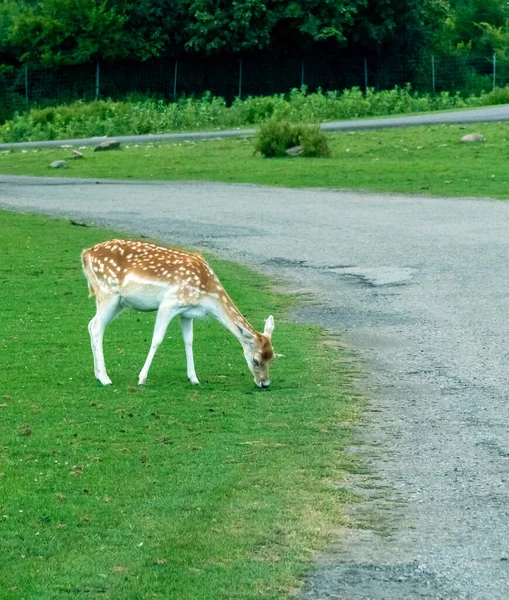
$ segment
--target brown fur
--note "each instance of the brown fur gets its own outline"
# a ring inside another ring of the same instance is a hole
[[[104,327],[127,306],[140,310],[158,310],[158,314],[152,347],[139,379],[140,385],[145,382],[155,351],[162,340],[160,330],[164,333],[172,317],[168,310],[173,310],[175,315],[180,314],[188,358],[188,376],[193,383],[198,383],[194,369],[192,354],[192,319],[213,315],[239,340],[244,349],[244,356],[257,384],[262,387],[269,385],[268,370],[274,355],[270,339],[274,326],[273,316],[267,319],[263,335],[257,332],[242,315],[224,289],[219,280],[202,256],[148,242],[112,239],[84,250],[81,257],[83,269],[88,282],[90,296],[96,296],[97,314],[89,324],[96,375],[105,386],[111,382],[105,370],[102,342]],[[169,320],[164,324],[166,316]]]
[[[82,256],[83,269],[88,280],[90,297],[117,293],[127,275],[134,275],[138,277],[173,284],[183,282],[186,299],[191,303],[196,302],[198,293],[214,294],[225,304],[235,321],[252,333],[256,332],[235,306],[212,270],[201,255],[187,252],[156,244],[142,241],[113,239],[96,245],[83,251]]]

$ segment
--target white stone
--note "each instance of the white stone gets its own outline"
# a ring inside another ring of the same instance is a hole
[[[461,142],[469,143],[484,142],[486,138],[481,134],[477,133],[471,133],[473,134],[468,134],[464,136],[461,138]]]

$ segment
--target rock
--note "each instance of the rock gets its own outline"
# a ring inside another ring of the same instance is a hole
[[[285,152],[287,155],[292,156],[297,156],[301,154],[302,154],[303,148],[303,147],[299,145],[300,146],[295,146],[287,149]]]
[[[50,165],[50,167],[55,168],[67,168],[68,166],[67,162],[64,160],[55,160],[57,161],[53,161]]]
[[[471,133],[473,134],[468,134],[464,136],[461,138],[461,142],[481,142],[485,141],[486,138],[481,134],[477,133]]]
[[[107,140],[99,144],[94,148],[94,152],[99,151],[103,151],[115,149],[119,149],[120,147],[120,142],[116,140],[112,139],[113,140]]]
[[[84,155],[80,152],[76,150],[73,150],[72,153],[72,158],[75,159],[83,159],[84,157]]]

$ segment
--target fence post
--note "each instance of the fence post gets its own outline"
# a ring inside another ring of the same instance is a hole
[[[496,73],[497,67],[496,53],[494,53],[493,56],[493,88],[497,87],[496,86],[496,79],[497,71]]]
[[[368,67],[367,58],[364,58],[364,81],[365,91],[367,91],[368,87]]]
[[[26,109],[28,112],[29,108],[29,99],[28,80],[28,66],[29,65],[25,64],[25,74],[24,72],[25,78],[25,97]]]
[[[243,62],[242,58],[240,58],[239,65],[239,77],[238,92],[238,96],[240,100],[242,97],[242,76],[243,66]]]
[[[96,63],[95,84],[95,98],[96,102],[99,98],[100,92],[100,61],[98,57]]]
[[[435,70],[435,56],[433,55],[431,56],[432,76],[432,91],[434,94],[436,89]]]
[[[174,72],[174,77],[173,94],[173,98],[174,102],[176,101],[177,83],[178,62],[178,61],[179,60],[175,59]]]
[[[304,58],[302,58],[301,65],[301,88],[303,88],[305,84],[305,69]]]

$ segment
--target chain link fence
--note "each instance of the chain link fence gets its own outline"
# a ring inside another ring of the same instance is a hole
[[[305,86],[312,91],[320,88],[324,91],[341,90],[356,86],[362,89],[371,88],[377,90],[388,89],[410,83],[415,91],[435,93],[444,91],[476,94],[509,84],[509,62],[499,62],[495,55],[475,59],[459,56],[431,56],[420,62],[388,63],[380,60],[309,56],[299,57],[188,57],[151,60],[141,63],[127,61],[115,64],[89,64],[50,70],[34,66],[12,67],[0,66],[0,122],[8,118],[16,111],[23,112],[34,106],[54,105],[79,100],[88,101],[101,98],[123,99],[128,96],[145,95],[170,100],[189,95],[200,95],[207,91],[216,96],[223,96],[229,104],[237,97],[277,94]]]

